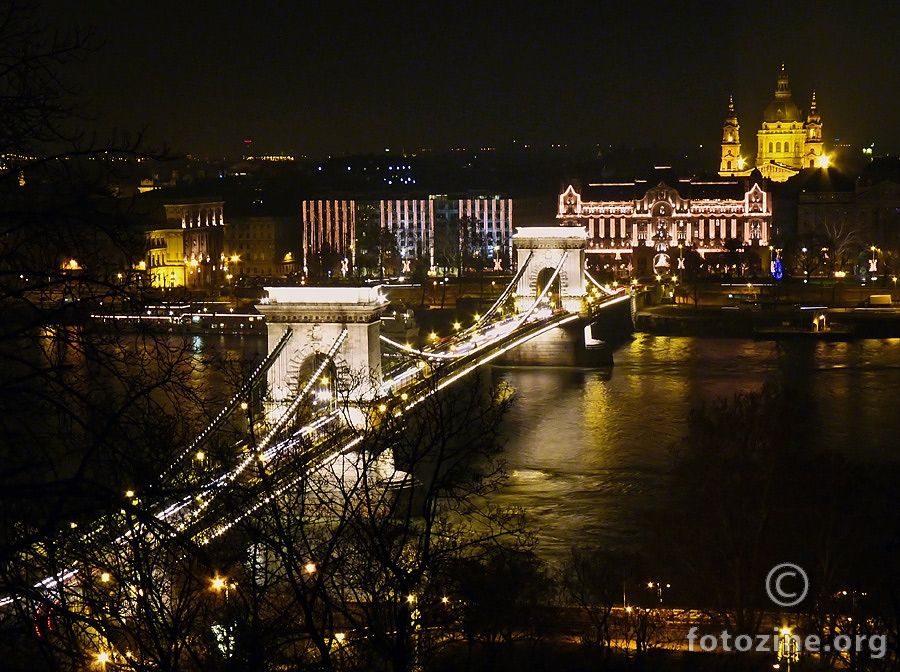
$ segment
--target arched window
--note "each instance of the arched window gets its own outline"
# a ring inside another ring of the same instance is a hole
[[[777,142],[776,145],[776,152],[779,153],[781,152],[781,142]]]
[[[800,147],[798,142],[795,142],[794,149],[795,156],[796,154],[797,156],[800,152]]]
[[[732,164],[731,160],[728,160],[726,165],[726,169],[729,170],[731,170],[731,164]]]
[[[773,153],[773,144],[770,140],[768,147],[768,149],[769,153]]]

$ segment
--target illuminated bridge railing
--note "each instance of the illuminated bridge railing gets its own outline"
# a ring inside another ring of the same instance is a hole
[[[476,329],[481,325],[489,321],[491,318],[513,292],[521,278],[523,276],[534,256],[534,251],[532,250],[511,281],[493,304],[473,325],[463,332],[463,334]]]
[[[202,489],[203,497],[198,501],[191,499],[191,510],[179,514],[179,518],[175,528],[179,531],[184,531],[198,519],[222,493],[234,486],[250,466],[262,459],[264,461],[268,450],[277,440],[287,426],[295,417],[300,406],[306,399],[317,380],[333,361],[349,332],[345,328],[336,339],[323,360],[296,396],[273,424],[267,433],[238,463],[234,468],[211,481]]]
[[[287,329],[280,340],[250,375],[247,380],[227,404],[213,419],[210,423],[184,451],[179,454],[161,476],[159,483],[165,482],[185,459],[194,454],[224,423],[246,400],[253,388],[257,386],[271,368],[277,361],[293,334],[292,329]]]
[[[333,411],[320,416],[301,429],[285,431],[324,370],[334,359],[347,334],[345,329],[331,347],[324,360],[260,442],[235,467],[200,484],[189,495],[157,504],[150,513],[157,520],[203,544],[225,533],[237,523],[306,478],[309,470],[322,465],[357,446],[363,437],[350,428],[343,432],[323,433],[323,429],[336,420],[338,414]],[[493,335],[459,356],[443,360],[426,375],[424,370],[410,377],[403,400],[393,390],[387,393],[395,403],[395,413],[404,413],[414,408],[426,399],[530,340],[558,327],[583,319],[582,315],[560,311],[544,316],[534,314],[539,298],[525,316],[507,331],[494,330]],[[312,445],[303,456],[304,469],[292,471],[283,466],[273,489],[262,491],[250,479],[240,478],[261,455],[274,470],[282,455],[301,445]],[[70,567],[33,585],[36,590],[51,593],[63,590],[68,582],[74,580],[79,570]],[[99,522],[85,538],[98,543],[108,533],[111,553],[128,538],[141,533],[140,526],[121,536],[110,534]],[[290,335],[286,335],[252,375],[258,379],[269,369],[280,354]],[[240,511],[230,511],[226,499],[218,496],[234,487],[241,488],[244,505]],[[626,295],[614,295],[602,300],[597,310],[602,310],[630,298]],[[438,352],[425,352],[423,358],[437,361]],[[9,605],[14,597],[0,597],[0,606]],[[185,454],[198,445],[195,441]],[[246,386],[240,390],[246,394]]]

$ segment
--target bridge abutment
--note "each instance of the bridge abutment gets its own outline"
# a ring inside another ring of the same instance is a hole
[[[581,367],[601,367],[613,365],[612,349],[607,342],[594,337],[592,333],[592,324],[583,319],[572,323],[559,326],[535,337],[507,352],[497,360],[497,364],[504,366],[558,366]]]

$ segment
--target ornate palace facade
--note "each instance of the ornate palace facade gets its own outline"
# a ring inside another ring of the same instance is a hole
[[[709,182],[681,179],[673,187],[662,181],[654,186],[642,180],[625,183],[594,183],[584,188],[570,183],[559,196],[557,217],[562,226],[584,226],[587,233],[586,253],[594,264],[617,262],[644,273],[674,269],[686,249],[692,248],[702,255],[726,251],[728,243],[735,247],[757,247],[768,250],[772,218],[771,196],[761,183],[746,178]],[[634,259],[638,255],[652,257],[652,268],[639,268]]]

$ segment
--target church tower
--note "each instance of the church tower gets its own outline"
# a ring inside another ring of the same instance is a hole
[[[719,176],[734,176],[744,171],[744,161],[740,155],[740,146],[739,125],[733,102],[733,96],[730,96],[728,113],[723,126],[723,133],[721,149],[721,156]]]
[[[810,109],[804,128],[805,129],[804,158],[803,162],[805,167],[817,167],[824,158],[824,152],[822,136],[822,125],[820,116],[817,111],[815,92],[813,92]]]
[[[763,123],[758,135],[758,147],[756,165],[764,177],[777,181],[783,181],[795,174],[803,167],[806,133],[799,108],[793,102],[787,73],[782,63],[775,92],[775,99],[765,108]]]

